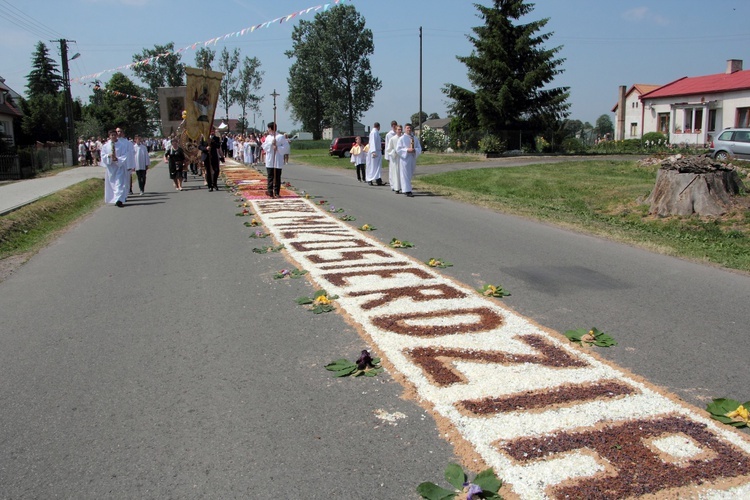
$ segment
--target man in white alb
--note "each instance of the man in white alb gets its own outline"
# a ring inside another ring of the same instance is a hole
[[[380,126],[379,122],[375,122],[369,136],[368,146],[370,147],[367,155],[366,172],[366,180],[370,186],[375,184],[380,185],[384,185],[381,178],[382,158],[381,140],[379,130]]]
[[[417,157],[421,154],[422,150],[420,142],[418,138],[414,136],[413,129],[411,124],[406,124],[404,127],[405,134],[399,138],[397,148],[397,153],[400,159],[401,188],[404,194],[409,197],[413,197],[412,191],[411,180],[413,176],[416,164]]]

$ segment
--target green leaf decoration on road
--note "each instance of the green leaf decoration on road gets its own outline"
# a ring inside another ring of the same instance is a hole
[[[393,238],[389,244],[390,247],[395,248],[411,248],[415,246],[410,242],[404,240],[400,240],[396,238]]]
[[[333,372],[335,377],[351,376],[356,377],[362,376],[373,377],[384,370],[380,365],[380,358],[376,357],[372,358],[367,350],[363,350],[359,358],[355,363],[342,358],[325,365],[326,369]]]
[[[565,332],[566,337],[573,342],[575,342],[587,347],[594,345],[600,347],[608,347],[617,345],[617,342],[609,335],[595,328],[591,328],[590,330],[583,329],[571,330]]]
[[[302,305],[312,305],[311,311],[316,314],[330,312],[334,310],[334,306],[332,301],[338,298],[338,295],[329,296],[325,290],[318,290],[312,298],[308,297],[301,297],[296,300],[297,304]]]
[[[426,263],[428,266],[438,268],[443,268],[452,267],[453,265],[452,263],[441,260],[443,259],[435,258],[430,258]]]
[[[737,427],[747,427],[750,423],[750,401],[740,404],[740,402],[732,399],[719,398],[708,404],[706,409],[714,419],[725,424]]]
[[[502,286],[498,285],[486,284],[481,288],[476,290],[484,296],[500,298],[511,295],[511,293],[504,289]]]
[[[282,243],[281,245],[275,246],[264,246],[259,248],[257,247],[252,250],[255,253],[264,254],[266,253],[279,252],[286,247]]]
[[[299,270],[294,268],[292,269],[285,269],[281,270],[274,275],[274,279],[280,279],[289,278],[296,279],[302,277],[309,272],[305,270]]]
[[[430,500],[445,500],[458,498],[463,499],[471,498],[474,499],[501,499],[498,492],[502,486],[502,482],[496,475],[492,469],[487,469],[481,472],[475,477],[473,481],[469,482],[467,476],[461,467],[457,464],[448,464],[446,468],[444,478],[456,489],[452,490],[446,489],[431,482],[423,482],[417,488],[417,492],[422,498]]]
[[[365,224],[359,227],[359,229],[363,231],[373,231],[377,229],[377,228],[368,224]]]

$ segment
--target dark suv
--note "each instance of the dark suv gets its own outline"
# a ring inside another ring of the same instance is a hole
[[[350,151],[355,143],[356,137],[358,136],[346,136],[344,137],[340,137],[334,138],[330,146],[329,151],[329,156],[337,156],[341,158],[350,157]],[[370,136],[366,135],[361,136],[363,146],[368,144]],[[384,153],[385,147],[384,140],[381,139],[381,153]]]

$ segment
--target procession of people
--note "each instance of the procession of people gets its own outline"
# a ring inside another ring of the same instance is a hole
[[[200,151],[199,161],[190,162],[176,134],[163,140],[145,139],[136,135],[132,141],[128,139],[122,126],[110,131],[107,142],[79,140],[79,158],[86,164],[87,154],[97,158],[99,165],[105,168],[105,203],[123,207],[129,195],[133,194],[133,173],[136,177],[139,195],[144,195],[147,173],[150,167],[152,152],[164,148],[163,160],[168,166],[168,173],[176,191],[183,191],[189,172],[199,179],[209,192],[219,191],[218,180],[221,168],[227,157],[247,166],[265,165],[267,178],[266,193],[269,198],[280,197],[283,168],[289,161],[291,142],[287,134],[279,133],[276,122],[269,122],[265,134],[261,135],[250,132],[244,135],[220,134],[213,127],[209,139],[201,138],[197,146]],[[414,174],[417,159],[422,153],[421,143],[410,124],[400,125],[394,120],[384,139],[384,148],[377,147],[382,142],[379,123],[375,122],[369,134],[367,143],[358,135],[350,152],[350,161],[354,164],[358,181],[374,186],[390,186],[392,192],[413,197],[411,180]],[[382,180],[383,159],[388,162],[388,183]]]

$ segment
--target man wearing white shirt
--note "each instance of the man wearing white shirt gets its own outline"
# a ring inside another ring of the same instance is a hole
[[[290,148],[289,143],[282,134],[277,133],[277,128],[275,122],[269,122],[267,136],[263,143],[262,147],[265,152],[267,175],[267,195],[271,198],[279,197],[280,193],[282,169],[284,165],[284,155],[289,154]]]
[[[135,164],[135,171],[139,187],[139,191],[141,196],[144,194],[147,171],[150,164],[150,160],[147,146],[143,144],[140,136],[136,135],[135,138],[134,152]]]

